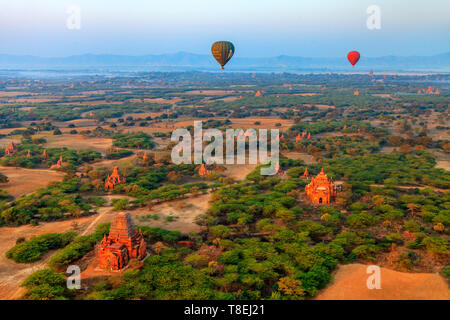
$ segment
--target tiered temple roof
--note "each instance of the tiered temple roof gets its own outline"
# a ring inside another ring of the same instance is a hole
[[[53,165],[49,168],[52,169],[60,169],[68,163],[64,162],[62,156],[60,156],[60,157],[56,164]]]
[[[203,163],[199,169],[198,173],[200,176],[204,176],[208,175],[212,173],[212,171],[208,170]]]
[[[327,176],[324,172],[323,167],[321,171],[317,176],[312,178],[311,182],[305,187],[305,191],[306,195],[313,203],[318,204],[328,204],[333,201],[337,194],[337,189],[334,185],[332,179],[329,180]]]
[[[112,174],[108,176],[107,177],[105,181],[105,187],[106,191],[109,191],[113,190],[116,185],[121,184],[126,182],[126,178],[119,173],[118,167],[114,167],[113,170]]]
[[[131,259],[140,259],[145,258],[147,246],[142,234],[141,230],[137,231],[129,213],[119,213],[113,220],[108,237],[105,235],[100,244],[98,253],[99,259],[99,264],[101,268],[109,270],[119,270],[124,268]]]
[[[6,156],[14,154],[18,149],[16,145],[15,145],[12,140],[9,145],[5,148],[4,155]]]

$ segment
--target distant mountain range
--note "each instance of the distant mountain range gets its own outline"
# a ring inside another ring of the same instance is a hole
[[[376,72],[383,71],[437,71],[446,72],[450,71],[450,52],[432,56],[402,56],[362,57],[356,67],[352,68],[345,56],[337,58],[329,58],[299,57],[282,55],[276,57],[262,58],[240,57],[235,56],[225,68],[231,71],[276,71],[297,72],[307,71],[333,71],[350,72],[367,71],[372,69]],[[0,69],[23,68],[39,69],[44,68],[85,68],[89,67],[104,68],[108,67],[129,69],[134,68],[141,70],[217,70],[218,65],[211,55],[203,55],[184,52],[170,54],[131,56],[126,55],[90,54],[76,55],[65,57],[40,57],[24,55],[16,55],[0,54]]]

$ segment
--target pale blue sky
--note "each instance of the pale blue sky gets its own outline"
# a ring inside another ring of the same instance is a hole
[[[227,0],[37,0],[0,0],[0,53],[37,55],[42,56],[65,56],[75,54],[92,53],[127,54],[134,55],[168,53],[183,51],[208,54],[212,42],[216,40],[230,40],[236,45],[236,56],[274,56],[282,54],[300,56],[338,57],[353,49],[359,50],[364,56],[397,55],[432,55],[450,51],[450,0],[444,0]],[[366,26],[366,8],[374,4],[381,8],[381,30],[368,30]],[[81,9],[81,30],[68,30],[66,26],[67,8],[72,5],[79,5]]]

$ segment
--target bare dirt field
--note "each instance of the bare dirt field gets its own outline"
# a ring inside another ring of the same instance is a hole
[[[0,185],[1,189],[7,190],[12,196],[17,197],[31,193],[35,191],[36,189],[47,186],[50,182],[57,181],[62,181],[64,173],[59,171],[42,169],[29,169],[12,167],[8,167],[0,166],[0,172],[8,177],[9,181],[6,183]]]
[[[381,147],[379,152],[383,154],[389,154],[393,152],[395,148],[394,147],[384,146],[382,147]]]
[[[24,292],[23,288],[19,287],[25,278],[36,271],[46,267],[46,263],[51,256],[55,251],[49,253],[40,261],[29,264],[25,264],[17,263],[5,257],[6,252],[15,245],[17,238],[24,237],[28,240],[33,236],[37,236],[46,233],[57,232],[55,233],[73,231],[72,222],[77,222],[80,229],[85,229],[96,216],[92,216],[56,222],[42,223],[37,226],[26,225],[18,227],[4,227],[0,228],[0,300],[12,299],[20,297]]]
[[[103,155],[105,155],[107,150],[112,146],[112,139],[106,138],[94,138],[86,137],[80,134],[65,134],[61,135],[42,135],[48,142],[43,146],[51,148],[52,147],[57,148],[66,147],[70,149],[79,150],[91,150],[99,152]]]
[[[122,159],[110,160],[104,160],[90,164],[88,165],[94,168],[107,167],[105,168],[121,167],[119,168],[131,166],[133,165],[132,159],[136,158],[136,155],[130,155],[132,156],[121,158]]]
[[[4,135],[8,134],[13,131],[16,130],[23,130],[27,128],[23,127],[20,127],[18,128],[6,128],[0,129],[0,134]]]
[[[137,102],[154,103],[159,103],[163,104],[167,103],[174,104],[177,102],[184,100],[176,96],[176,98],[167,99],[161,98],[153,98],[135,99],[131,99],[130,102]]]
[[[94,127],[97,125],[97,121],[94,119],[85,118],[87,119],[78,119],[62,122],[55,122],[54,124],[61,129],[62,132],[69,132],[70,130],[77,129],[75,130],[86,129],[82,127]],[[76,128],[68,128],[68,130],[64,130],[63,128],[67,128],[70,124],[74,124]]]
[[[298,96],[315,96],[320,94],[318,93],[296,93],[298,94],[293,94],[291,95]]]
[[[310,107],[314,106],[320,109],[335,109],[335,106],[328,105],[318,104],[307,104],[305,105]]]
[[[1,138],[0,141],[0,148],[4,148],[8,146],[12,140],[14,144],[19,144],[21,142],[21,138],[17,136],[13,136],[15,137],[11,137]],[[3,156],[2,154],[1,156]]]
[[[237,93],[235,91],[231,90],[190,90],[192,91],[187,91],[182,94],[193,95],[213,95],[211,96],[218,95],[224,95]]]
[[[236,180],[244,180],[248,174],[254,170],[257,166],[256,164],[248,164],[248,157],[246,160],[247,164],[237,165],[239,164],[229,165],[224,165],[224,166],[227,170],[223,172],[224,176],[230,177]]]
[[[372,273],[366,274],[367,266],[360,264],[351,264],[349,265],[339,266],[334,278],[334,281],[315,298],[318,300],[417,300],[450,300],[450,293],[447,282],[439,274],[431,273],[407,273],[399,272],[384,268],[381,268],[381,272],[380,276],[381,282],[381,289],[367,289],[367,279]]]
[[[306,163],[304,164],[316,164],[317,162],[313,156],[306,153],[296,152],[283,152],[282,155],[285,156],[290,159],[297,160],[302,160]]]
[[[0,91],[0,97],[13,97],[27,95],[38,95],[38,93],[34,93],[21,91]]]
[[[66,105],[102,105],[109,104],[107,105],[115,104],[115,105],[119,104],[123,104],[125,102],[120,101],[116,101],[98,100],[95,100],[91,101],[78,101],[64,102],[59,104]],[[41,101],[44,102],[46,101]]]
[[[372,96],[386,98],[392,98],[392,95],[390,94],[372,94]]]
[[[247,118],[230,118],[231,123],[232,121],[231,127],[235,129],[247,129],[251,128],[256,129],[273,129],[286,130],[294,124],[293,120],[287,119],[281,119],[277,117],[251,117]],[[280,122],[281,126],[279,128],[275,125]],[[258,121],[261,123],[258,125],[254,125]]]
[[[340,131],[335,131],[333,132],[324,132],[312,135],[313,138],[325,137],[329,137],[346,136],[356,136],[361,134],[355,133],[344,133]]]
[[[145,208],[136,210],[130,212],[136,225],[148,225],[154,227],[158,227],[169,230],[178,230],[185,234],[189,234],[191,232],[200,232],[203,228],[194,222],[197,216],[206,212],[209,207],[210,194],[204,194],[184,199],[167,202],[155,205],[149,210]],[[139,218],[148,214],[160,216],[158,220],[150,219],[145,221]],[[170,222],[165,219],[172,216],[174,220]]]

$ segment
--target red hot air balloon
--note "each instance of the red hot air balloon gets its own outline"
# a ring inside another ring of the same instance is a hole
[[[348,53],[347,57],[349,61],[352,65],[353,66],[359,61],[360,57],[360,53],[356,51],[352,51]]]

